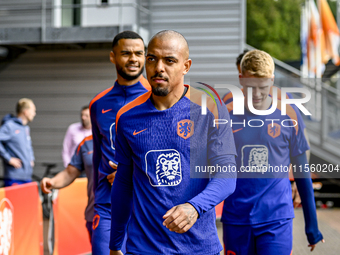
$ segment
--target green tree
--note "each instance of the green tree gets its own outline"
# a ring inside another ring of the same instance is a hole
[[[247,43],[252,46],[266,51],[276,58],[284,61],[289,60],[296,60],[300,59],[301,52],[300,49],[300,18],[301,6],[304,0],[247,0]]]
[[[336,19],[337,12],[336,8],[337,4],[337,0],[327,0],[328,3],[333,14],[333,15],[335,18]]]
[[[247,0],[247,43],[256,48],[266,51],[274,57],[283,61],[298,60],[301,58],[300,38],[300,23],[301,7],[305,2],[305,0]],[[327,0],[332,12],[335,17],[336,15],[336,0]],[[317,0],[313,0],[317,3]]]

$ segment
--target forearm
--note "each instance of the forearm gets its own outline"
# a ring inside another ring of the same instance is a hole
[[[236,180],[233,178],[227,178],[223,179],[215,179],[211,180],[205,189],[199,194],[192,199],[187,202],[192,204],[198,212],[200,216],[204,213],[208,211],[224,200],[233,193],[236,187]]]
[[[133,189],[132,174],[133,169],[132,165],[118,164],[117,172],[111,191],[111,225],[110,246],[110,250],[115,251],[120,250],[124,239],[127,224],[129,220],[132,210]]]
[[[219,173],[212,178],[204,190],[196,196],[187,202],[193,205],[199,214],[200,215],[208,211],[224,200],[235,191],[236,185],[236,171],[231,170],[232,168],[236,169],[234,154],[225,158],[220,158],[215,160],[211,163],[214,165],[226,166],[230,171],[221,173]]]
[[[5,143],[11,139],[11,128],[8,127],[8,124],[7,126],[6,123],[4,125],[0,126],[0,155],[6,162],[7,164],[11,157],[11,156],[6,149],[4,145]]]
[[[65,187],[69,185],[80,175],[80,171],[78,169],[71,165],[68,165],[65,169],[52,178],[51,177],[52,188],[56,189],[60,189]]]
[[[308,240],[310,244],[315,244],[324,238],[322,236],[318,228],[316,209],[314,197],[314,194],[311,177],[309,172],[302,172],[300,173],[294,173],[295,180],[301,199],[303,210],[305,222],[305,230]],[[306,153],[303,154],[296,157],[292,158],[292,166],[296,165],[296,169],[300,169],[299,165],[303,166],[301,169],[308,169],[304,167],[307,163]]]

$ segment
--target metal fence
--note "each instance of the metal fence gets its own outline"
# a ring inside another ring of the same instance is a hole
[[[310,116],[303,116],[308,133],[312,148],[312,152],[318,156],[331,163],[336,164],[340,164],[340,91],[334,87],[326,83],[322,82],[322,79],[307,78],[303,78],[300,71],[278,60],[274,59],[276,67],[275,76],[275,84],[281,87],[300,87],[308,89],[311,94],[311,99],[304,105],[312,115]],[[294,97],[304,97],[304,95],[299,94],[295,94]]]
[[[142,16],[150,16],[151,12],[147,8],[140,4],[140,0],[132,1],[128,1],[118,0],[114,3],[110,2],[98,1],[92,4],[61,4],[62,1],[50,0],[31,0],[27,1],[19,0],[14,0],[10,1],[6,0],[0,3],[0,44],[31,43],[49,43],[72,42],[103,42],[112,40],[112,33],[117,33],[126,29],[133,30],[140,32],[142,25],[145,30],[149,30],[148,24],[141,24],[140,20]],[[92,16],[97,14],[99,23],[98,24],[86,25],[82,24],[80,17],[83,13],[88,11],[92,12]],[[63,19],[66,14],[71,21],[68,25],[62,24],[57,24],[56,20]],[[112,19],[100,19],[103,13]],[[133,17],[133,21],[125,22],[129,17]],[[113,17],[115,21],[112,21]]]

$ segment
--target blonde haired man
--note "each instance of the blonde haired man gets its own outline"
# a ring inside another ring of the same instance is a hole
[[[36,114],[36,108],[32,100],[27,98],[21,98],[16,105],[16,116],[9,114],[3,118],[0,129],[0,156],[3,160],[4,168],[5,186],[10,186],[16,184],[21,184],[31,182],[31,176],[33,171],[34,161],[34,155],[33,151],[28,123],[33,121]]]
[[[243,57],[241,61],[241,74],[243,75],[247,74],[252,75],[256,77],[272,77],[274,74],[275,65],[273,60],[271,56],[267,53],[263,51],[257,50],[253,50],[248,52],[247,52]]]
[[[318,229],[312,185],[306,156],[306,152],[309,148],[303,129],[302,118],[298,110],[288,104],[286,116],[281,114],[281,104],[278,99],[277,106],[271,106],[275,93],[271,98],[269,94],[274,81],[274,62],[270,55],[263,51],[255,50],[247,52],[242,60],[241,65],[240,83],[243,87],[245,103],[245,115],[233,115],[233,102],[227,105],[233,125],[233,130],[238,157],[236,159],[238,171],[238,177],[235,192],[225,200],[222,217],[224,242],[226,254],[253,254],[270,255],[274,254],[287,255],[291,254],[292,248],[292,220],[294,216],[290,183],[288,177],[288,173],[290,162],[293,166],[297,186],[302,199],[306,228],[306,234],[312,251],[319,241],[323,240],[322,235]],[[263,111],[276,107],[273,113],[262,115],[253,115],[254,110]]]

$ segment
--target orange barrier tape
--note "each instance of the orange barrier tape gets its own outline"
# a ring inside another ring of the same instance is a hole
[[[87,178],[77,178],[72,184],[65,188],[59,190],[58,196],[53,202],[53,204],[55,239],[53,255],[70,255],[87,253],[91,253],[91,246],[89,240],[84,214],[85,208],[87,204]]]
[[[43,233],[42,210],[38,190],[37,183],[31,183],[3,188],[0,188],[0,246],[1,254],[12,255],[19,255],[23,254],[30,255],[43,255]]]

